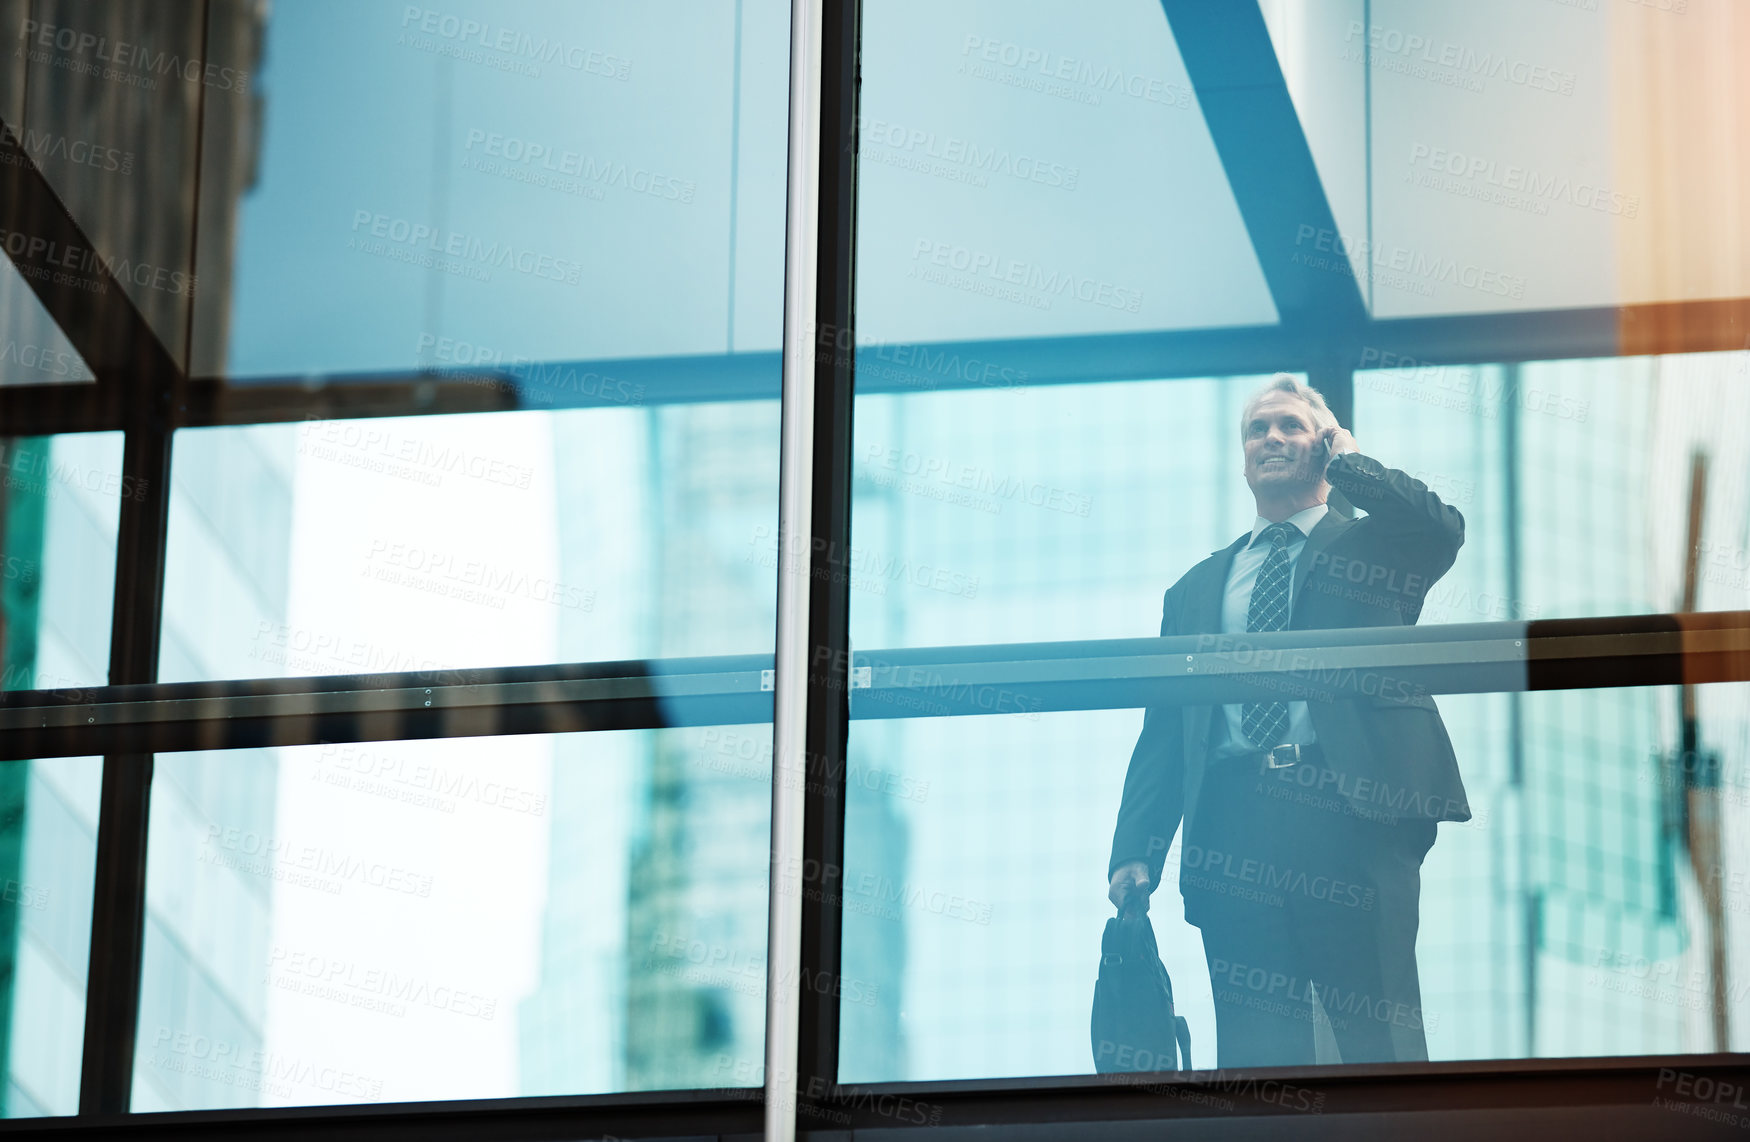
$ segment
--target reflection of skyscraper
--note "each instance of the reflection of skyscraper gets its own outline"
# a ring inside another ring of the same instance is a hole
[[[1529,1043],[1520,1049],[1540,1055],[1677,1052],[1685,1049],[1682,1007],[1598,987],[1599,952],[1646,963],[1678,956],[1694,918],[1680,917],[1671,887],[1673,853],[1663,834],[1661,794],[1649,771],[1661,746],[1659,707],[1673,700],[1660,688],[1522,695],[1515,700],[1520,712],[1515,748],[1524,756],[1518,793],[1525,811],[1525,908],[1531,924]],[[1648,526],[1655,512],[1681,512],[1681,503],[1653,504],[1649,495],[1652,449],[1638,430],[1653,417],[1653,379],[1632,362],[1538,364],[1504,371],[1501,422],[1514,433],[1518,534],[1512,539],[1521,594],[1564,616],[1643,613],[1668,609],[1676,600],[1651,598],[1659,561],[1676,553],[1650,544]],[[1560,402],[1527,401],[1523,395],[1568,392],[1589,404],[1584,423],[1562,417]]]
[[[250,0],[226,0],[206,6],[53,6],[34,15],[79,34],[71,56],[60,41],[22,63],[27,120],[8,125],[99,254],[122,267],[121,287],[174,358],[211,373],[224,357],[236,206],[254,175],[256,117],[253,90],[219,91],[176,73],[119,78],[76,56],[84,43],[130,43],[150,59],[209,59],[254,76],[265,7]],[[67,1114],[77,1110],[100,764],[94,757],[0,765],[0,914],[0,988],[11,1051],[3,1066],[6,1115]],[[5,553],[9,566],[32,568],[31,581],[9,574],[5,586],[5,688],[101,685],[106,681],[117,513],[121,497],[119,433],[6,442]],[[151,1021],[190,1018],[209,1004],[227,1013],[206,1026],[234,1026],[240,1047],[259,1043],[264,992],[253,963],[229,954],[211,934],[240,922],[237,909],[264,908],[265,888],[215,870],[151,898],[142,984],[142,1042],[150,1043]],[[173,514],[210,518],[243,512],[265,521],[257,544],[214,560],[203,583],[235,588],[217,597],[166,601],[166,660],[177,669],[175,613],[237,624],[284,618],[285,537],[271,528],[290,506],[283,461],[251,449],[209,457],[179,437]],[[234,800],[272,812],[272,769],[236,757],[160,761],[155,796],[165,807],[163,820],[199,829]],[[141,1070],[136,1108],[161,1109],[236,1100],[236,1091],[202,1093],[198,1080]],[[151,289],[160,269],[200,288]],[[81,164],[77,156],[95,153],[116,161]],[[154,827],[154,860],[169,829]],[[69,380],[27,374],[6,381]]]
[[[95,845],[99,760],[92,758],[0,763],[0,1028],[5,1034],[3,1110],[8,1117],[71,1112],[76,1108]],[[44,584],[44,567],[114,564],[115,498],[83,494],[75,474],[83,470],[119,470],[119,439],[112,433],[102,440],[19,439],[4,441],[10,477],[0,498],[4,505],[4,550],[9,570],[0,586],[4,607],[4,685],[8,690],[87,684],[103,679],[108,632],[77,620],[103,589],[102,573],[76,584]]]
[[[729,1085],[739,1080],[719,1060],[758,1061],[763,1054],[763,978],[736,987],[764,956],[770,787],[741,767],[716,765],[700,734],[664,734],[658,739],[641,808],[648,823],[634,852],[629,898],[628,1085],[633,1087]],[[776,581],[768,567],[747,560],[748,538],[761,526],[775,532],[777,411],[771,404],[683,407],[656,412],[651,419],[651,471],[656,518],[664,521],[654,573],[658,586],[656,645],[662,655],[724,653],[774,645],[775,606],[748,607]],[[679,970],[638,971],[663,946],[700,947],[704,964],[669,955],[656,961]]]
[[[906,1066],[906,1038],[901,1013],[907,956],[907,926],[904,912],[874,921],[865,913],[852,906],[844,913],[840,997],[840,1073],[846,1080],[867,1073],[903,1073]],[[893,789],[917,795],[920,787],[892,780],[907,770],[893,750],[903,740],[900,734],[877,732],[858,735],[848,752],[846,791],[846,870],[883,869],[902,885],[907,882],[909,827]],[[847,878],[846,901],[861,904],[868,896]]]
[[[566,741],[556,752],[552,820],[553,841],[541,986],[520,1008],[523,1088],[528,1093],[758,1084],[763,1054],[771,756],[769,725],[584,735]],[[743,653],[772,647],[775,613],[774,584],[777,410],[771,403],[672,407],[640,413],[582,412],[556,418],[564,486],[626,489],[560,520],[562,580],[616,584],[599,596],[636,601],[635,614],[601,615],[626,642],[669,656]],[[894,992],[903,951],[896,948],[863,970],[875,987]],[[846,1014],[885,1056],[896,1050],[897,1027],[862,1026],[866,1005]],[[636,445],[603,430],[603,416],[639,416],[646,430]],[[561,634],[561,646],[578,657],[604,658],[601,647],[581,646]],[[645,545],[637,556],[607,557],[630,534]]]
[[[237,1097],[233,1089],[203,1082],[174,1067],[153,1067],[150,1046],[163,1029],[219,1028],[243,1050],[260,1044],[265,994],[258,972],[270,895],[267,881],[212,864],[178,867],[177,855],[194,855],[211,824],[222,821],[264,837],[272,834],[275,765],[270,750],[161,756],[156,767],[151,883],[142,981],[140,1107],[172,1108],[219,1104]],[[11,800],[12,864],[0,876],[15,924],[14,969],[8,979],[11,1043],[30,1046],[10,1056],[8,1114],[73,1113],[77,1104],[100,768],[96,757],[0,764]],[[106,673],[108,627],[90,616],[107,613],[108,569],[114,562],[120,435],[63,436],[16,447],[21,457],[38,448],[48,460],[42,481],[15,481],[7,491],[11,513],[9,558],[31,563],[33,584],[16,577],[6,583],[7,677],[11,688],[99,685]],[[266,525],[259,542],[245,552],[188,538],[211,557],[198,588],[166,599],[165,671],[243,673],[234,665],[191,660],[184,624],[192,619],[255,627],[284,620],[287,533],[277,515],[289,511],[290,491],[281,468],[253,442],[222,452],[198,432],[180,440],[172,510],[180,525],[199,531],[202,521],[246,510]],[[36,499],[38,560],[14,553],[27,550],[26,500]],[[106,481],[112,490],[105,496],[84,487]]]
[[[219,828],[236,829],[243,848],[261,850],[276,833],[277,750],[234,750],[160,755],[155,761],[148,894],[134,1106],[136,1110],[238,1105],[261,1101],[260,1095],[202,1075],[165,1047],[181,1031],[195,1031],[236,1047],[245,1058],[263,1046],[268,998],[261,967],[268,962],[274,883],[213,840]],[[272,426],[261,430],[183,431],[177,438],[172,484],[170,572],[166,576],[165,622],[159,673],[166,679],[246,676],[263,672],[261,663],[212,660],[208,623],[232,630],[276,629],[286,622],[290,554],[294,436]],[[247,545],[226,540],[239,533],[254,537]],[[196,574],[185,565],[196,559],[206,564]]]
[[[725,1085],[719,1055],[759,1059],[764,1010],[749,961],[763,954],[769,786],[744,765],[713,766],[714,756],[700,756],[701,730],[586,734],[560,741],[554,759],[551,863],[540,988],[520,1007],[523,1089],[530,1093]],[[562,628],[562,652],[580,658],[603,658],[653,646],[665,655],[745,652],[772,645],[771,570],[745,562],[746,533],[768,521],[775,498],[775,408],[757,405],[560,414],[554,420],[563,489],[560,579],[594,584],[611,604],[595,626],[596,644]],[[573,489],[621,488],[615,496],[572,495]]]
[[[1469,826],[1445,829],[1424,870],[1422,957],[1425,1005],[1445,1018],[1429,1042],[1437,1057],[1457,1058],[1677,1052],[1707,1049],[1704,994],[1645,986],[1651,963],[1691,980],[1698,915],[1686,902],[1685,877],[1662,820],[1670,791],[1662,789],[1655,756],[1675,746],[1674,692],[1662,688],[1442,697],[1477,817]],[[1674,606],[1685,492],[1668,474],[1686,470],[1687,447],[1719,430],[1708,415],[1729,380],[1726,360],[1689,360],[1582,361],[1442,371],[1438,382],[1373,373],[1357,375],[1357,429],[1363,439],[1414,440],[1422,477],[1467,513],[1467,544],[1458,564],[1430,595],[1423,622],[1474,622],[1657,612]],[[1704,729],[1732,741],[1747,722],[1742,688],[1720,687],[1704,694]],[[1742,477],[1708,509],[1716,521],[1743,518]],[[1742,607],[1703,588],[1702,609]],[[1614,968],[1639,964],[1643,978],[1617,975]],[[1453,410],[1454,389],[1467,397]]]
[[[619,1091],[625,1086],[626,892],[635,775],[645,766],[651,733],[632,730],[555,737],[549,811],[549,881],[542,931],[540,985],[518,1008],[520,1082],[523,1094]],[[643,537],[638,521],[650,517],[648,481],[629,477],[648,468],[643,411],[573,411],[551,416],[561,509],[557,521],[560,581],[587,583],[605,603],[590,617],[602,645],[589,644],[586,617],[569,608],[559,612],[560,657],[583,659],[630,657],[647,639],[651,615],[648,542],[608,542],[606,537]],[[574,490],[615,487],[615,496],[577,495]]]

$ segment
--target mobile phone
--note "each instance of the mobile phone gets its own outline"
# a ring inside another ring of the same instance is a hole
[[[1327,494],[1327,505],[1340,516],[1347,519],[1355,519],[1355,508],[1338,488],[1332,487]],[[1321,465],[1328,464],[1331,454],[1330,438],[1321,436],[1314,450],[1314,458]]]

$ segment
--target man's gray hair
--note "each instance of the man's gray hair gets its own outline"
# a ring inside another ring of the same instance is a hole
[[[1258,405],[1270,395],[1280,392],[1287,393],[1300,399],[1309,406],[1314,429],[1321,433],[1326,429],[1338,426],[1338,422],[1321,393],[1290,374],[1284,372],[1275,374],[1268,382],[1249,397],[1244,406],[1240,423],[1242,443],[1246,437],[1247,427]]]

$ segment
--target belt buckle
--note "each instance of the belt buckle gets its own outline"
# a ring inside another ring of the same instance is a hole
[[[1300,762],[1300,748],[1298,744],[1290,744],[1274,747],[1264,753],[1264,769],[1269,770],[1275,770],[1291,768]],[[1278,762],[1278,757],[1284,759]]]

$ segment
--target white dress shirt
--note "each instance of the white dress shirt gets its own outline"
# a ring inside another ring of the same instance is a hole
[[[1260,570],[1272,550],[1270,543],[1257,543],[1259,535],[1272,523],[1260,516],[1256,519],[1248,545],[1236,553],[1227,580],[1222,609],[1222,632],[1233,635],[1245,635],[1251,596]],[[1259,748],[1246,737],[1242,728],[1243,703],[1234,703],[1221,707],[1225,716],[1214,720],[1210,741],[1211,754],[1225,756],[1255,751]],[[1305,547],[1306,539],[1329,510],[1326,504],[1318,504],[1294,514],[1286,521],[1297,529],[1299,537],[1284,545],[1291,563],[1290,606],[1292,614],[1294,582],[1292,567]],[[1289,718],[1287,730],[1281,744],[1309,745],[1316,740],[1306,701],[1286,702]]]

